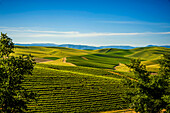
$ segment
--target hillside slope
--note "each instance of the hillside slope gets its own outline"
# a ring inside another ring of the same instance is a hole
[[[31,46],[33,47],[29,46],[27,47],[21,46],[15,46],[15,50],[14,48],[15,54],[12,54],[17,56],[18,55],[30,54],[34,56],[36,58],[40,58],[54,60],[64,57],[72,56],[83,55],[94,53],[96,52],[92,51],[82,50],[67,48],[61,47],[41,47]]]

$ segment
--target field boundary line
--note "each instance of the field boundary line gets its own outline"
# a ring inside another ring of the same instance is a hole
[[[59,70],[51,68],[45,67],[35,67],[38,68],[43,68],[49,70],[58,71],[59,72],[63,72],[75,74],[87,76],[98,77],[99,78],[112,79],[121,80],[118,78],[110,77],[98,75],[90,74],[77,72],[69,71],[63,70]]]
[[[138,81],[134,79],[124,75],[113,71],[109,71],[107,72],[112,73],[125,78],[135,81]]]

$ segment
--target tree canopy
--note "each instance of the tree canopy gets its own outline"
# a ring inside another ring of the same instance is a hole
[[[0,53],[1,57],[0,62],[0,107],[2,111],[3,112],[7,113],[20,112],[25,112],[27,109],[27,105],[26,105],[29,101],[31,99],[35,99],[35,93],[28,91],[21,85],[24,79],[24,75],[26,74],[30,74],[31,76],[34,66],[35,63],[31,55],[15,57],[14,56],[10,56],[10,53],[13,53],[14,45],[14,44],[10,38],[5,34],[1,33],[0,40]]]
[[[128,90],[126,99],[129,103],[129,107],[130,105],[136,112],[147,113],[159,113],[161,110],[166,109],[166,112],[169,112],[170,104],[170,91],[169,87],[170,79],[170,54],[164,54],[162,58],[162,59],[159,60],[160,65],[160,69],[158,73],[157,74],[153,74],[150,72],[146,70],[146,66],[140,63],[142,62],[138,59],[133,59],[131,60],[131,64],[127,65],[134,73],[136,79],[131,80],[129,79],[126,80],[126,85],[128,85],[130,89],[131,90]]]
[[[14,42],[13,44],[12,39],[7,36],[7,34],[5,34],[1,33],[0,42],[0,57],[5,56],[9,56],[9,54],[15,52],[13,50],[14,46]]]

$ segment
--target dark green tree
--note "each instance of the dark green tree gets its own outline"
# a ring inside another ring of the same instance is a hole
[[[5,34],[1,33],[0,40],[0,57],[5,56],[3,57],[8,57],[10,53],[13,53],[14,51],[13,52],[14,44],[12,41],[13,40],[6,35],[8,34]]]
[[[133,108],[136,112],[145,113],[159,113],[161,110],[166,109],[166,113],[167,111],[169,113],[170,103],[170,91],[169,87],[170,79],[170,54],[164,54],[161,60],[159,61],[160,65],[160,69],[158,73],[159,74],[152,74],[152,73],[147,71],[145,65],[141,64],[141,61],[138,59],[133,59],[131,60],[131,64],[127,65],[133,72],[135,75],[135,79],[127,79],[125,84],[129,86],[130,90],[127,91],[127,95],[125,100],[129,103],[129,106]]]
[[[0,53],[1,57],[0,62],[0,109],[1,107],[0,111],[3,112],[8,113],[12,113],[25,112],[27,109],[27,104],[31,99],[35,99],[35,93],[33,93],[30,91],[28,91],[21,85],[24,79],[24,75],[27,74],[32,74],[33,68],[35,63],[31,55],[25,56],[13,57],[15,56],[10,56],[10,53],[13,53],[14,45],[14,44],[10,38],[5,34],[1,33],[0,42]]]

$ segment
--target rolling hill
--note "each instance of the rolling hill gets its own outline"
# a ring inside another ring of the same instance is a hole
[[[129,63],[131,58],[139,58],[141,59],[143,64],[147,65],[147,68],[151,71],[155,72],[158,71],[159,67],[158,63],[158,59],[160,59],[162,54],[165,53],[169,53],[170,49],[169,48],[159,47],[145,47],[130,49],[121,49],[109,48],[94,50],[82,50],[69,48],[61,47],[42,47],[32,46],[30,47],[16,46],[15,51],[16,53],[12,55],[18,56],[16,55],[32,54],[38,63],[39,62],[46,64],[60,65],[71,66],[78,66],[91,67],[109,69],[116,69],[120,71],[122,70],[123,71],[128,72],[127,68],[128,69],[125,65],[118,65],[121,64],[125,64]]]
[[[26,87],[30,90],[32,90],[38,94],[37,102],[30,102],[28,105],[29,112],[56,112],[60,113],[67,112],[72,112],[77,113],[84,112],[88,113],[92,112],[107,111],[116,110],[127,109],[127,103],[120,97],[124,96],[125,91],[128,90],[126,86],[122,84],[122,80],[124,80],[124,77],[129,77],[133,78],[135,76],[133,74],[129,73],[129,71],[125,64],[130,63],[130,58],[138,58],[142,59],[142,63],[146,64],[148,69],[151,71],[156,72],[159,67],[158,62],[162,54],[170,52],[170,49],[161,47],[149,47],[130,49],[129,50],[109,48],[94,50],[82,50],[60,47],[30,47],[16,46],[14,55],[16,56],[26,54],[32,54],[35,58],[37,62],[32,76],[25,75],[25,79],[22,85]]]

